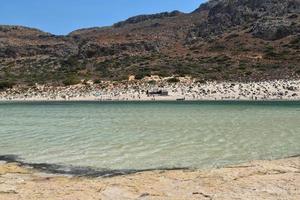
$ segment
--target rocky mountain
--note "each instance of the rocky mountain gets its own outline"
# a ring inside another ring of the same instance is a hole
[[[132,17],[124,21],[114,24],[115,27],[120,27],[124,26],[128,24],[132,24],[139,23],[144,21],[156,19],[160,19],[168,17],[174,17],[182,14],[184,14],[179,11],[175,11],[171,12],[165,12],[156,14],[148,15],[141,15]]]
[[[300,77],[300,0],[211,0],[204,4],[191,13],[182,13],[178,11],[136,16],[108,27],[83,29],[75,31],[65,36],[57,36],[35,29],[16,26],[0,26],[0,80],[7,85],[17,84],[17,83],[30,85],[35,83],[70,84],[76,83],[81,79],[104,80],[125,80],[130,75],[135,75],[137,79],[151,74],[155,75],[166,76],[176,75],[181,76],[190,75],[202,81],[209,80],[240,80],[244,81],[272,79],[291,79]]]

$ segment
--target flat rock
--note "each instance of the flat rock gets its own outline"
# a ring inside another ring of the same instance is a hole
[[[241,199],[300,199],[300,157],[295,157],[280,160],[268,161],[253,161],[248,163],[226,167],[218,169],[204,170],[185,170],[163,171],[154,171],[142,172],[134,174],[107,178],[81,178],[42,174],[38,171],[23,169],[15,164],[0,165],[0,199],[11,200],[67,199],[92,199],[100,199],[104,200],[119,199],[201,199],[218,199],[222,200]]]

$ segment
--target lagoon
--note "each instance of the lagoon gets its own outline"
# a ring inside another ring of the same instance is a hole
[[[22,102],[14,103],[4,102],[0,103],[0,155],[17,155],[23,160],[30,163],[43,163],[93,167],[93,168],[118,170],[133,169],[137,170],[165,168],[208,168],[240,163],[252,160],[282,158],[295,155],[300,153],[300,102],[276,101],[265,102],[237,101],[221,101],[177,102],[172,102]]]

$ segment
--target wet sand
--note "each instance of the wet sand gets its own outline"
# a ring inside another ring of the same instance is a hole
[[[91,199],[104,200],[109,199],[113,200],[134,199],[205,199],[218,199],[223,200],[230,199],[291,199],[296,200],[300,199],[300,157],[293,157],[284,159],[271,161],[253,161],[248,163],[216,169],[204,170],[162,170],[141,172],[125,175],[106,178],[101,177],[95,178],[67,176],[48,174],[31,168],[27,168],[17,163],[6,163],[2,162],[0,165],[0,200],[30,200],[47,199],[60,200]]]

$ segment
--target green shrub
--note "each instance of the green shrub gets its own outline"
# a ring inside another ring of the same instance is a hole
[[[101,80],[97,79],[95,80],[94,81],[95,84],[100,84],[101,82]]]
[[[203,79],[200,79],[195,82],[197,83],[203,84],[207,83],[207,81]]]
[[[162,69],[160,70],[156,73],[156,74],[160,76],[161,77],[168,77],[172,75],[172,72],[170,70]]]
[[[7,89],[8,88],[12,88],[14,85],[14,83],[10,81],[0,81],[0,90]]]
[[[81,81],[78,76],[74,75],[71,75],[67,76],[65,80],[64,79],[63,84],[67,86],[70,85],[75,85],[80,83]]]
[[[63,71],[70,72],[76,72],[78,70],[83,69],[83,67],[77,58],[73,56],[70,56],[69,58],[65,60],[61,60],[60,62],[61,66],[61,70]]]
[[[168,78],[167,82],[172,83],[177,83],[181,81],[177,78],[175,77],[174,77],[169,79]]]
[[[178,76],[183,76],[192,74],[193,71],[191,66],[185,65],[186,66],[181,65],[177,65],[179,66],[176,66],[175,74],[180,75]]]
[[[246,69],[246,65],[244,63],[240,63],[238,69],[244,71]]]
[[[266,57],[269,58],[274,58],[278,57],[278,53],[275,51],[274,47],[268,45],[267,47],[266,45],[264,52]]]
[[[244,75],[248,76],[252,75],[252,72],[250,71],[248,71],[244,73],[246,74]]]
[[[151,74],[151,72],[149,68],[142,68],[138,69],[138,70],[135,74],[135,79],[139,80],[144,78],[144,77],[152,75]]]

